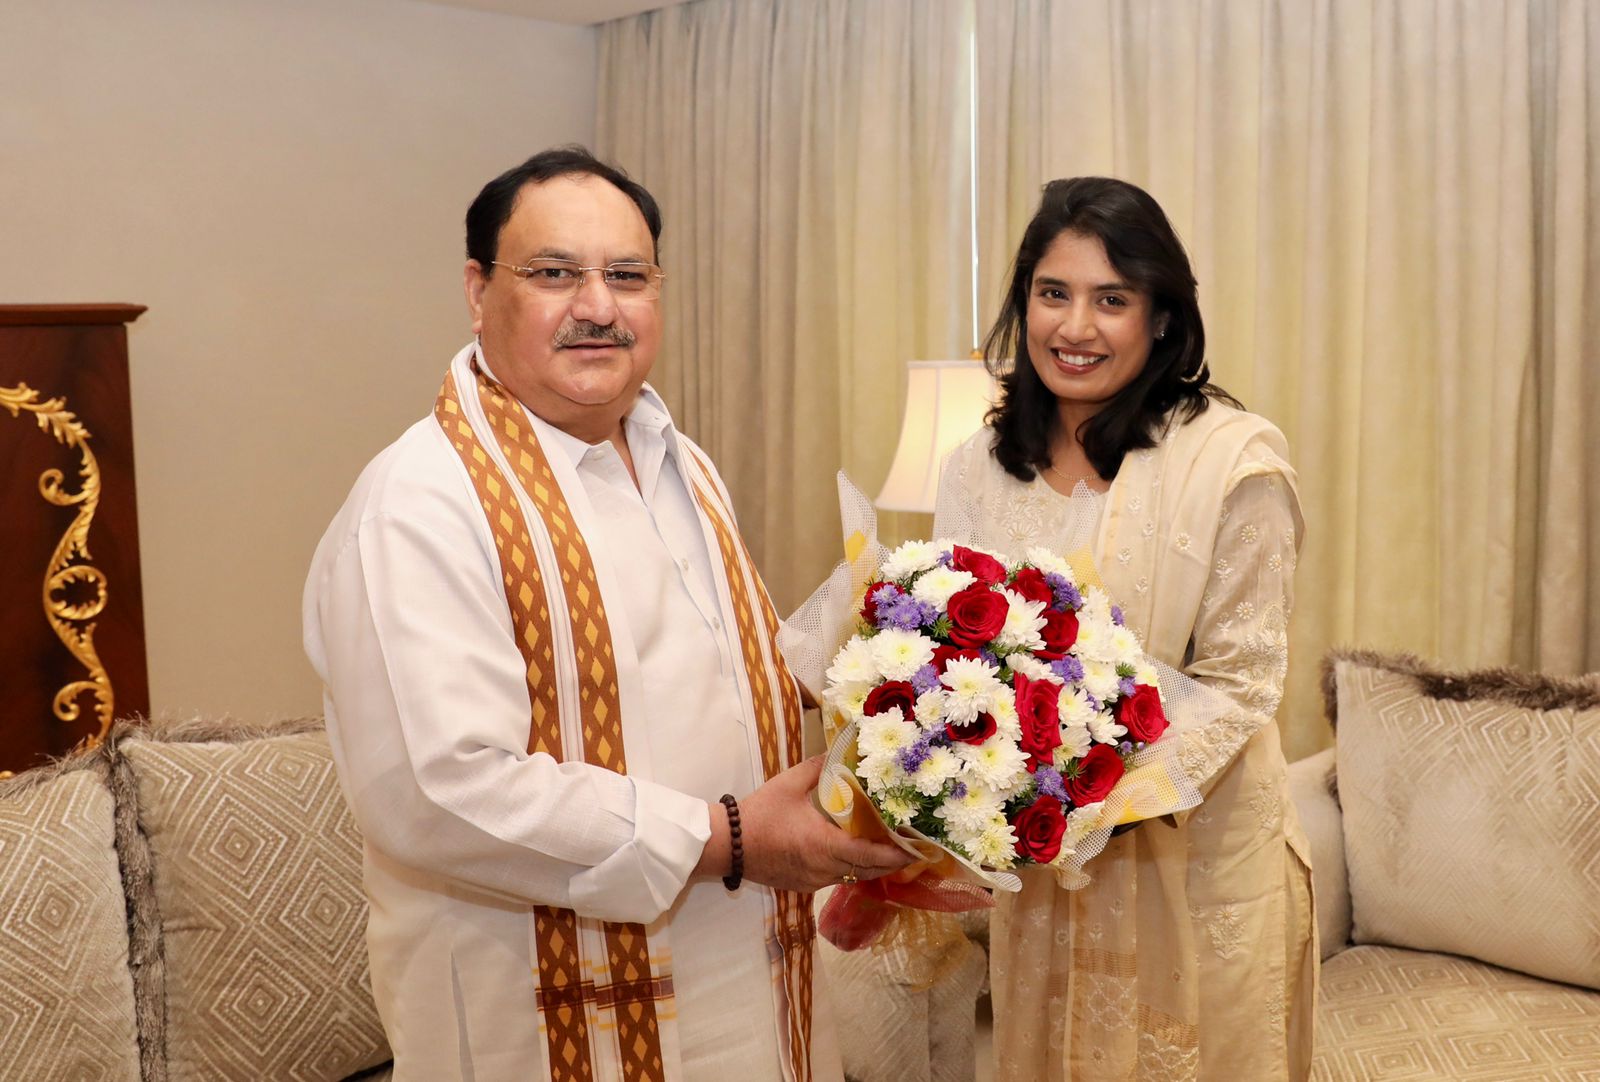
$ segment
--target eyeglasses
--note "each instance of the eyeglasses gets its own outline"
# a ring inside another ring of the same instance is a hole
[[[658,297],[665,274],[656,264],[637,262],[616,262],[605,266],[583,267],[576,261],[554,258],[539,258],[523,266],[492,260],[492,265],[505,267],[527,283],[539,294],[556,299],[575,297],[590,271],[600,271],[602,280],[617,299],[652,299]]]

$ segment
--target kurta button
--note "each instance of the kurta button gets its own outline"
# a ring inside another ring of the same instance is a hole
[[[720,618],[714,617],[711,621],[711,625],[714,630],[721,630],[722,624]]]

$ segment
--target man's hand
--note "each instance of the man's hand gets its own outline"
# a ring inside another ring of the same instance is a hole
[[[816,755],[779,774],[739,801],[745,879],[783,890],[813,892],[853,874],[859,880],[873,879],[911,863],[913,858],[895,846],[850,837],[815,808],[810,796],[819,779],[823,758]],[[697,875],[727,875],[730,862],[726,809],[719,803],[712,806],[712,837],[696,869]]]

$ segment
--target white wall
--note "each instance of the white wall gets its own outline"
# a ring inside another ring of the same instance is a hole
[[[594,138],[596,31],[403,0],[6,0],[0,13],[0,302],[135,302],[150,308],[130,329],[137,482],[152,700],[155,711],[229,713],[246,719],[320,711],[320,689],[301,652],[299,606],[304,574],[318,537],[366,460],[429,409],[449,355],[471,335],[461,294],[463,212],[484,181],[546,145]]]

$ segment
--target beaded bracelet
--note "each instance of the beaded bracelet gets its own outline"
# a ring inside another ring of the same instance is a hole
[[[739,809],[736,799],[730,794],[724,794],[718,799],[727,808],[731,850],[731,872],[723,878],[724,887],[729,891],[735,891],[740,887],[743,875],[743,851]]]

